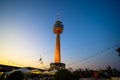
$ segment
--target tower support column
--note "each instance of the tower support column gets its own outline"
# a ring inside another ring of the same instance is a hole
[[[60,52],[60,34],[56,34],[56,45],[55,54],[55,58],[54,62],[56,63],[60,63],[61,62],[61,58],[60,55],[61,57]]]

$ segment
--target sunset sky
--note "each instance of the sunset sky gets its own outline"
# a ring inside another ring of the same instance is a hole
[[[62,34],[61,35],[61,54],[62,62],[65,63],[67,68],[71,67],[71,68],[75,69],[82,68],[87,68],[94,69],[105,68],[109,65],[113,68],[115,68],[120,69],[120,58],[117,53],[116,50],[120,45],[120,0],[0,0],[0,64],[4,64],[18,66],[22,66],[24,67],[29,66],[41,68],[44,66],[45,67],[49,67],[50,62],[54,62],[55,42],[55,35],[53,32],[53,27],[57,19],[56,16],[58,13],[61,15],[60,19],[62,22],[64,26],[64,30]],[[41,56],[44,64],[40,64],[39,60]]]

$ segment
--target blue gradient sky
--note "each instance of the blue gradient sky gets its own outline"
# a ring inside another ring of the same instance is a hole
[[[55,35],[53,32],[53,26],[56,20],[56,14],[59,13],[61,14],[61,21],[63,22],[64,26],[64,31],[61,35],[61,52],[62,62],[66,63],[66,67],[71,67],[75,69],[80,68],[89,68],[93,69],[104,68],[108,65],[112,66],[112,68],[117,67],[115,68],[120,68],[120,58],[115,50],[120,45],[116,46],[115,45],[120,42],[120,1],[118,0],[11,0],[13,1],[5,0],[1,0],[0,3],[0,58],[0,63],[2,64],[6,64],[20,66],[30,66],[42,68],[42,63],[41,65],[38,61],[41,55],[44,63],[43,66],[48,68],[50,61],[54,61],[55,41]],[[80,62],[80,60],[90,57],[102,52],[103,50],[104,52],[105,53]],[[105,50],[109,48],[111,49],[107,50]]]

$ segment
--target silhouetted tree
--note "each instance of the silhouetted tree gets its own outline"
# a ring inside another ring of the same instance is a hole
[[[5,79],[5,74],[4,73],[0,76],[0,80],[5,80],[4,77]]]
[[[74,71],[73,74],[73,80],[79,80],[80,76],[80,72],[78,71]]]
[[[59,70],[59,71],[55,73],[54,80],[72,80],[73,77],[71,72],[66,69],[63,69]]]
[[[16,71],[12,73],[7,77],[7,80],[23,80],[25,76],[24,73],[23,73],[20,71]]]

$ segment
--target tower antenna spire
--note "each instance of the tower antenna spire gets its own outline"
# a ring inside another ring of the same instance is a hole
[[[61,15],[59,14],[61,13],[57,13],[57,20],[60,20]]]

